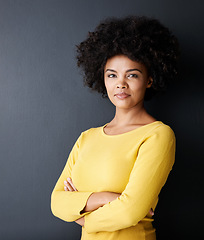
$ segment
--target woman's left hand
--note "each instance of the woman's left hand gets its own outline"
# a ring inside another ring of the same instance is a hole
[[[65,184],[64,189],[66,191],[72,191],[70,192],[74,191],[78,191],[75,187],[73,183],[71,178],[67,178],[66,182],[65,180],[64,182],[64,186]]]
[[[65,180],[64,183],[64,189],[65,191],[69,191],[73,192],[74,191],[78,191],[74,185],[71,178],[67,178],[66,182]],[[84,226],[84,217],[81,218],[75,221],[76,223],[82,226]]]
[[[74,185],[71,178],[67,178],[66,182],[65,180],[64,182],[64,186],[65,184],[64,189],[65,191],[69,191],[73,192],[74,191],[78,191]],[[84,217],[81,218],[75,221],[76,223],[82,226],[84,226]],[[152,208],[151,208],[149,212],[149,213],[152,217],[154,214],[154,212]],[[108,202],[113,200],[108,199],[110,200]],[[110,194],[112,193],[107,192]],[[114,194],[116,194],[115,192]],[[115,199],[114,197],[113,201],[114,199]],[[103,203],[102,205],[104,205]]]

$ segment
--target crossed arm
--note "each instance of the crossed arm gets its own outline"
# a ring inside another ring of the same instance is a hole
[[[86,205],[82,211],[81,213],[93,211],[118,198],[121,194],[113,192],[94,192],[96,193],[92,193],[88,199]],[[74,191],[78,191],[75,187],[73,183],[71,178],[67,178],[66,182],[65,180],[64,183],[64,190],[73,192]],[[84,217],[81,218],[75,221],[78,224],[82,226],[84,226]],[[151,208],[149,212],[153,217],[154,213],[154,212]]]
[[[72,180],[66,178],[71,176],[71,172],[78,156],[80,141],[80,137],[76,142],[70,154],[67,162],[56,184],[51,196],[51,208],[54,215],[63,220],[70,222],[74,221],[80,225],[86,227],[87,233],[106,231],[115,231],[135,225],[144,218],[148,211],[152,215],[151,207],[155,207],[156,202],[161,189],[167,180],[168,175],[172,168],[175,158],[175,137],[173,132],[170,128],[164,127],[160,127],[146,137],[139,149],[137,157],[129,178],[127,185],[122,193],[108,192],[95,192],[91,191],[85,192],[77,191]]]

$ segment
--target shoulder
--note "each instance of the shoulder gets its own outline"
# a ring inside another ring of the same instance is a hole
[[[147,154],[151,154],[151,156],[157,156],[160,160],[164,159],[163,155],[165,158],[170,157],[174,163],[175,150],[176,148],[176,140],[174,132],[171,127],[161,122],[148,131],[143,137],[140,148],[140,154],[146,155]]]
[[[102,126],[98,127],[96,127],[90,128],[86,130],[85,130],[82,132],[81,133],[79,138],[82,140],[84,140],[91,137],[91,138],[98,137],[98,135],[102,130]]]
[[[174,141],[176,140],[175,133],[172,128],[168,125],[160,121],[159,122],[158,124],[157,124],[151,129],[146,133],[145,138],[145,139],[152,138],[158,139],[158,140],[166,142],[164,141]]]
[[[155,133],[163,134],[166,135],[175,136],[175,134],[172,128],[168,125],[162,122],[161,121],[159,125],[158,123],[158,125],[154,130]]]

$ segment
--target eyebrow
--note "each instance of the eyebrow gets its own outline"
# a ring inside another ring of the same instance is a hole
[[[125,72],[138,71],[141,73],[142,73],[142,71],[138,69],[130,69]],[[109,71],[114,72],[118,72],[112,69],[106,69],[105,73],[106,72]]]

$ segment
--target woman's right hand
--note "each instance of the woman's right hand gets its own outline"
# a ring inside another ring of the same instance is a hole
[[[149,212],[150,215],[153,216],[154,216],[154,212],[152,208],[151,208]]]

